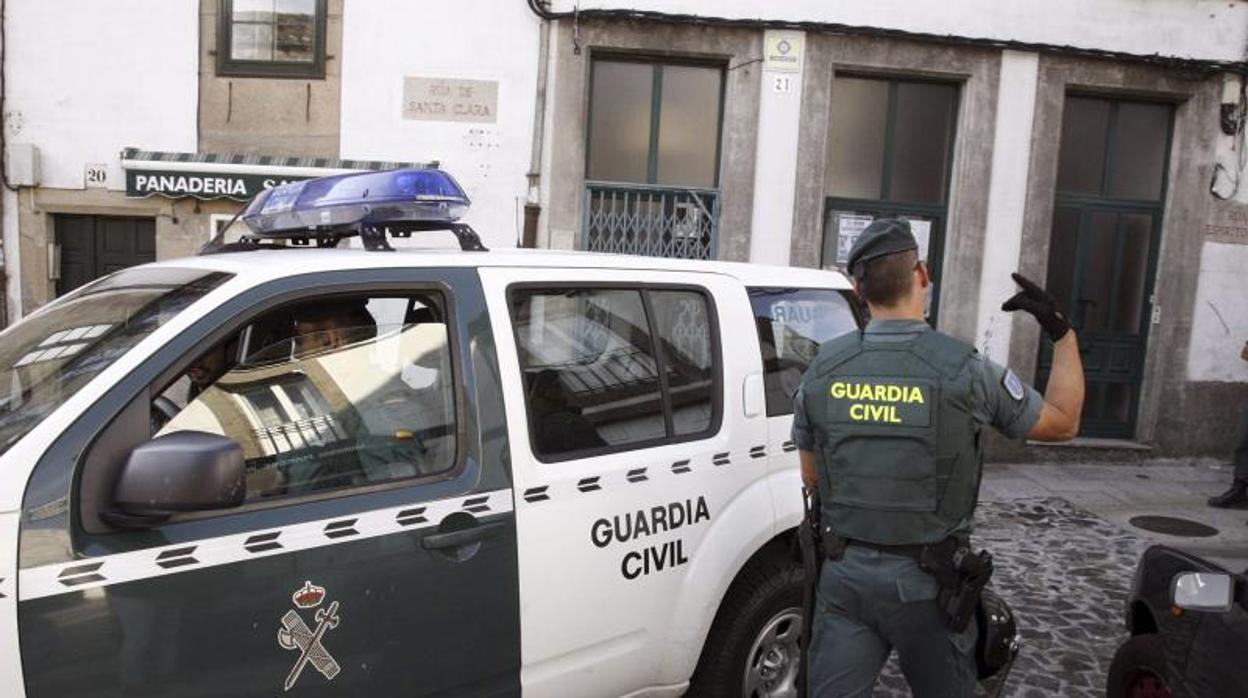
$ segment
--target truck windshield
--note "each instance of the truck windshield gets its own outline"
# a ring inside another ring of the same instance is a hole
[[[0,333],[0,455],[4,452],[83,386],[142,340],[201,297],[230,278],[231,274],[179,268],[134,268],[117,272],[71,293],[46,308]]]

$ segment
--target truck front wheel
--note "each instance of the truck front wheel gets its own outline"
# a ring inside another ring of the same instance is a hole
[[[726,595],[714,622],[687,695],[696,697],[793,698],[797,697],[797,675],[802,658],[800,649],[802,569],[799,565],[778,554],[757,559],[739,575]]]

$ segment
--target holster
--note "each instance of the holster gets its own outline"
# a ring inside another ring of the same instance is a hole
[[[968,540],[956,537],[950,537],[938,543],[925,546],[919,556],[919,567],[935,577],[939,585],[938,600],[946,626],[954,632],[962,633],[974,617],[981,590],[986,586],[993,572],[992,556],[986,551],[972,552]]]
[[[799,666],[797,680],[797,690],[799,698],[806,696],[808,660],[815,606],[816,592],[822,565],[825,556],[822,538],[820,514],[820,503],[818,491],[803,487],[804,517],[798,528],[797,538],[801,556],[803,572],[802,613],[802,627],[800,635],[800,645],[802,656]]]

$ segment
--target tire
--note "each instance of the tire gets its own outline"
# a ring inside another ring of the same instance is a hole
[[[711,629],[686,695],[696,698],[764,697],[769,696],[796,697],[796,679],[801,657],[797,642],[801,629],[802,570],[799,565],[779,554],[765,555],[742,571],[725,596]],[[752,676],[754,680],[747,684],[747,676]]]
[[[1114,656],[1108,673],[1107,698],[1161,698],[1172,696],[1166,665],[1163,639],[1155,633],[1133,636],[1120,646]]]

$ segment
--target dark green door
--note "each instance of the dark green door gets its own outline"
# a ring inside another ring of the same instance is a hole
[[[1130,438],[1134,436],[1148,332],[1153,322],[1153,292],[1165,186],[1165,179],[1172,108],[1168,105],[1070,96],[1065,107],[1056,202],[1050,244],[1047,284],[1078,332],[1087,385],[1081,434],[1088,437]],[[1042,339],[1037,384],[1045,385],[1051,365],[1052,344]]]
[[[60,249],[59,277],[56,290],[59,296],[100,277],[124,268],[155,261],[155,223],[153,219],[145,218],[58,214],[55,218],[56,241]]]

